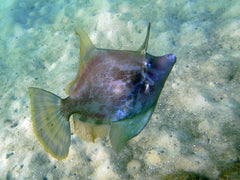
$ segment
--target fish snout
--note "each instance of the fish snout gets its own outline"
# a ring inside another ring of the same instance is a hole
[[[147,56],[149,60],[148,76],[154,81],[158,81],[162,82],[165,81],[165,80],[172,69],[174,65],[176,62],[176,56],[172,54],[168,54],[163,56],[154,56],[147,54],[149,56]]]
[[[174,54],[168,54],[164,56],[168,59],[168,60],[170,63],[175,64],[177,58],[176,57]]]
[[[176,60],[176,56],[172,54],[167,54],[167,55],[156,57],[155,57],[151,63],[152,65],[153,70],[161,71],[162,72],[166,72],[170,71],[174,64],[175,64]]]

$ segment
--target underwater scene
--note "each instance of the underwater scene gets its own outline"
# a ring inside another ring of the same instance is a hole
[[[56,180],[70,180],[81,179],[102,180],[135,179],[139,180],[204,179],[240,179],[240,0],[178,0],[128,0],[80,0],[76,1],[64,0],[41,0],[37,1],[27,0],[2,0],[0,4],[0,135],[0,180],[31,179]]]

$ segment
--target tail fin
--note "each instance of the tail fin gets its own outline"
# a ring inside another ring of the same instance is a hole
[[[70,143],[71,134],[70,129],[70,125],[68,117],[64,116],[60,110],[61,102],[61,98],[57,96],[50,92],[46,91],[42,89],[34,88],[29,88],[30,97],[31,113],[35,135],[44,147],[45,151],[49,152],[52,156],[59,160],[66,158],[68,154]]]

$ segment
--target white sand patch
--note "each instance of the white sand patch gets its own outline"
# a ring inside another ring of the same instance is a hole
[[[16,24],[13,29],[14,33],[15,36],[18,37],[23,35],[25,31],[19,24]]]
[[[178,155],[180,151],[180,144],[176,137],[173,136],[175,135],[170,135],[166,132],[164,131],[160,131],[162,132],[158,132],[158,135],[152,139],[152,141],[154,145],[154,149],[152,149],[146,152],[144,158],[146,163],[152,168],[161,167],[167,163],[174,160]]]
[[[94,179],[115,179],[119,179],[119,177],[113,170],[112,164],[110,162],[110,155],[106,150],[106,148],[101,145],[97,143],[90,143],[92,144],[86,146],[88,146],[87,152],[92,160],[91,163],[91,164],[94,168],[95,169],[93,174],[90,176]]]
[[[168,153],[174,153],[172,154],[176,153],[177,154],[180,150],[180,144],[178,140],[174,135],[170,135],[165,132],[160,132],[160,133],[157,140],[155,141],[157,142],[155,142],[158,147],[165,147],[163,148],[167,149]]]
[[[228,35],[232,38],[239,38],[240,36],[240,22],[238,21],[232,21],[234,22],[229,22],[228,24],[223,27],[223,29],[221,29],[221,33],[219,32],[221,35]]]
[[[110,180],[115,179],[117,180],[121,178],[112,170],[112,169],[111,165],[109,161],[105,161],[103,162],[102,162],[100,166],[96,167],[95,166],[95,171],[92,177],[94,179],[103,179]]]
[[[8,159],[6,158],[7,152],[4,147],[7,145],[3,144],[2,140],[0,143],[1,154],[0,157],[1,166],[0,164],[0,174],[2,175],[6,175],[6,169],[8,169]]]
[[[193,46],[198,47],[202,45],[204,45],[204,43],[207,43],[207,39],[203,29],[192,22],[187,22],[183,24],[182,24],[180,28],[181,32],[180,40],[179,41],[182,46]]]
[[[121,3],[121,4],[119,8],[121,12],[122,13],[126,13],[130,11],[129,7],[129,3],[128,2],[125,2]]]
[[[161,155],[155,150],[151,150],[145,153],[145,162],[151,167],[160,167],[163,162],[161,158]]]
[[[236,1],[234,6],[229,6],[227,9],[221,16],[224,20],[225,17],[227,19],[237,17],[235,18],[239,18],[240,16],[240,10],[239,12],[240,2],[238,1]]]
[[[33,132],[33,127],[32,122],[30,118],[31,117],[24,119],[21,123],[20,121],[18,128],[23,130],[24,134],[27,138],[32,138]],[[34,140],[36,140],[35,137]]]
[[[176,161],[175,166],[177,169],[181,169],[190,172],[203,173],[203,172],[211,177],[214,177],[219,173],[213,163],[211,162],[207,152],[203,149],[199,148],[198,151],[194,152],[196,153],[196,155],[188,156],[184,157],[184,156],[180,158],[180,159]],[[208,172],[208,169],[211,169],[211,172]]]
[[[91,1],[92,6],[94,9],[95,7],[97,11],[101,12],[105,12],[109,10],[110,6],[108,1],[106,0],[93,0],[95,1]]]
[[[163,32],[158,35],[157,37],[152,39],[151,44],[149,44],[149,48],[153,54],[158,55],[165,54],[169,53],[169,49],[173,49],[174,48],[173,39],[175,35],[174,34],[172,31],[166,31],[168,32]]]
[[[140,161],[138,160],[132,159],[134,160],[129,161],[127,165],[127,169],[128,173],[132,175],[132,176],[136,178],[137,176],[138,178],[141,168],[142,165]]]
[[[185,93],[179,96],[179,99],[183,106],[184,105],[189,111],[193,112],[197,112],[204,108],[210,107],[210,106],[203,96],[201,94],[198,89],[194,88],[190,88],[186,94]]]

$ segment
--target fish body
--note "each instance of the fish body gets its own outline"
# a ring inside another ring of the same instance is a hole
[[[146,39],[138,51],[100,49],[95,47],[85,32],[80,29],[76,29],[76,33],[80,38],[80,57],[81,57],[78,74],[76,78],[70,85],[67,92],[69,96],[63,99],[47,91],[36,88],[29,88],[31,103],[31,111],[34,131],[39,140],[43,145],[46,151],[56,158],[60,160],[66,157],[68,153],[70,144],[70,128],[69,117],[73,114],[74,130],[82,139],[89,141],[94,141],[97,137],[101,137],[108,133],[113,149],[119,151],[125,145],[127,141],[141,132],[149,120],[156,105],[157,101],[166,79],[176,61],[176,57],[171,54],[163,56],[153,56],[147,53],[147,48],[150,29],[149,23]]]

